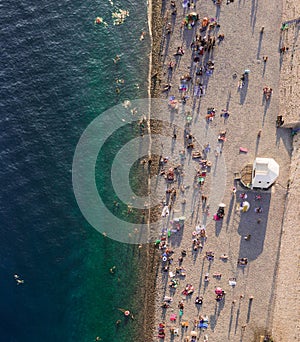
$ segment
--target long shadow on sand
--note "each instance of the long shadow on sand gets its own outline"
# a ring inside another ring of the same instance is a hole
[[[238,232],[241,237],[240,243],[239,258],[243,258],[244,257],[248,258],[248,261],[253,261],[261,254],[263,250],[266,231],[267,224],[268,220],[269,209],[271,194],[270,190],[265,191],[257,190],[258,191],[252,190],[250,191],[246,191],[247,196],[247,200],[250,204],[250,209],[246,213],[241,212],[240,220],[238,230]],[[236,194],[237,194],[237,202],[240,201],[240,195],[243,191],[239,190]],[[262,208],[262,213],[256,213],[254,209],[258,207]],[[255,196],[259,194],[259,195],[263,196],[261,200],[255,200]],[[250,234],[251,236],[250,240],[246,241],[244,237]]]
[[[195,31],[196,33],[198,30],[198,24],[197,24],[191,29],[190,30],[185,27],[183,33],[183,41],[185,44],[186,49],[190,49],[191,44],[195,35]]]
[[[249,83],[248,77],[246,77],[244,83],[243,87],[239,89],[238,90],[239,94],[240,92],[240,103],[241,105],[244,104],[244,103],[246,99]]]
[[[282,142],[284,145],[290,156],[291,156],[293,148],[292,143],[292,138],[291,129],[279,128],[277,128],[276,133],[276,146],[277,146]]]

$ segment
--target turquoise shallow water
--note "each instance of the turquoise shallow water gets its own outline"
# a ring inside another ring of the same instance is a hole
[[[105,110],[126,99],[147,97],[148,52],[147,41],[139,42],[141,31],[147,29],[146,2],[118,1],[112,6],[109,1],[38,1],[23,0],[1,4],[1,65],[0,138],[1,144],[0,163],[1,183],[0,206],[1,223],[0,240],[0,268],[1,286],[0,335],[2,341],[93,341],[98,334],[105,341],[132,341],[138,327],[136,321],[125,321],[117,308],[137,307],[133,304],[138,297],[141,280],[136,277],[139,266],[138,252],[135,247],[121,244],[105,238],[88,225],[79,210],[72,189],[72,160],[77,141],[88,124]],[[111,11],[117,8],[129,10],[130,15],[122,26],[112,26]],[[97,16],[103,17],[109,24],[108,28],[93,23]],[[121,92],[117,96],[115,78],[122,78],[126,81],[120,88]],[[16,272],[26,281],[23,285],[17,286],[13,276]],[[121,62],[115,66],[112,58],[117,54],[121,55]],[[117,270],[114,275],[109,273],[109,268],[116,264]],[[123,321],[117,330],[114,322],[119,318]]]

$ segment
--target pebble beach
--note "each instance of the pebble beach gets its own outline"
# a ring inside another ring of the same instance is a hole
[[[176,1],[153,2],[153,8],[157,18],[161,12],[162,21],[155,23],[152,92],[155,96],[175,106],[179,114],[188,117],[188,131],[193,146],[189,146],[187,131],[178,131],[170,135],[162,150],[163,161],[156,179],[157,192],[166,191],[161,210],[170,205],[165,224],[169,231],[169,235],[160,234],[157,246],[158,268],[156,272],[155,321],[151,330],[153,341],[262,341],[269,337],[276,341],[299,341],[299,234],[296,230],[299,210],[296,199],[299,189],[299,139],[297,134],[300,118],[295,108],[297,101],[297,83],[293,84],[293,91],[287,90],[288,80],[296,80],[298,71],[296,43],[297,21],[290,22],[286,32],[282,31],[283,23],[299,17],[299,6],[288,1],[283,4],[269,0],[262,4],[257,1]],[[246,165],[253,163],[256,157],[273,158],[279,164],[280,172],[275,184],[267,190],[253,190],[241,185],[237,176]],[[177,170],[180,179],[171,185],[166,184],[167,169],[180,165]],[[212,133],[202,141],[193,141],[193,136],[203,129],[203,121]],[[225,216],[214,221],[220,202],[224,208]],[[250,207],[248,211],[239,210],[245,197]],[[276,126],[277,116],[282,114],[284,122],[280,127]],[[173,229],[179,217],[184,217],[184,223]],[[201,169],[203,159],[209,162],[209,169]],[[195,152],[199,153],[206,158],[193,158]],[[296,63],[292,72],[286,72],[292,63]],[[263,93],[266,88],[270,90],[270,99]],[[247,260],[246,264],[237,263],[242,257]],[[280,322],[283,316],[288,318],[283,326]],[[204,179],[199,182],[199,170],[201,170]],[[191,12],[197,19],[189,21]],[[215,174],[223,175],[219,181]],[[158,39],[162,30],[162,41]]]

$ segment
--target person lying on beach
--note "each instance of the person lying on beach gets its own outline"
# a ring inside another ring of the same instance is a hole
[[[214,252],[210,251],[208,251],[207,250],[206,255],[207,260],[212,261],[214,258]]]
[[[177,288],[179,284],[178,280],[174,279],[172,279],[169,283],[169,287],[175,289]]]
[[[224,255],[223,253],[220,257],[220,259],[226,260],[230,257],[224,253]]]
[[[213,276],[215,278],[219,278],[219,280],[222,276],[222,274],[220,273],[214,273]]]
[[[222,109],[222,114],[221,112],[220,117],[223,117],[224,119],[228,119],[230,115],[230,112],[225,109]]]
[[[223,41],[225,37],[225,35],[223,34],[219,34],[217,38],[218,38],[219,42]]]
[[[236,279],[237,278],[229,278],[229,285],[234,287],[235,285],[236,287],[236,282],[237,284]]]
[[[164,299],[165,302],[171,303],[173,300],[173,298],[169,296],[165,296]]]
[[[246,258],[242,258],[238,259],[238,265],[243,265],[241,266],[246,265],[248,264],[248,259]]]
[[[180,275],[181,276],[186,276],[186,272],[184,268],[182,267],[176,267],[176,274]]]
[[[187,284],[185,288],[182,292],[182,294],[187,296],[191,295],[194,291],[194,288],[191,284]]]

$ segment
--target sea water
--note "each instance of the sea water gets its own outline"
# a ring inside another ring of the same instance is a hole
[[[97,335],[104,341],[131,341],[138,328],[134,320],[125,320],[120,308],[132,308],[134,302],[138,302],[140,280],[136,278],[139,264],[136,247],[115,242],[102,236],[86,222],[77,205],[72,188],[72,161],[76,144],[87,125],[105,110],[127,99],[147,97],[147,88],[149,43],[147,39],[140,41],[141,31],[147,31],[147,1],[122,0],[113,2],[108,0],[82,1],[75,0],[45,1],[18,0],[2,2],[0,14],[1,37],[0,130],[0,182],[1,186],[0,199],[0,289],[0,341],[16,341],[94,341]],[[129,10],[129,15],[122,25],[113,25],[112,13],[118,9]],[[101,17],[109,26],[95,24],[96,17]],[[14,274],[24,280],[24,284],[17,285]],[[117,65],[112,60],[117,54],[122,57]],[[108,270],[115,265],[117,271],[112,275]],[[116,84],[116,79],[124,79],[125,84]],[[119,318],[122,322],[118,328],[114,325]],[[120,88],[120,93],[116,94],[116,87]]]

